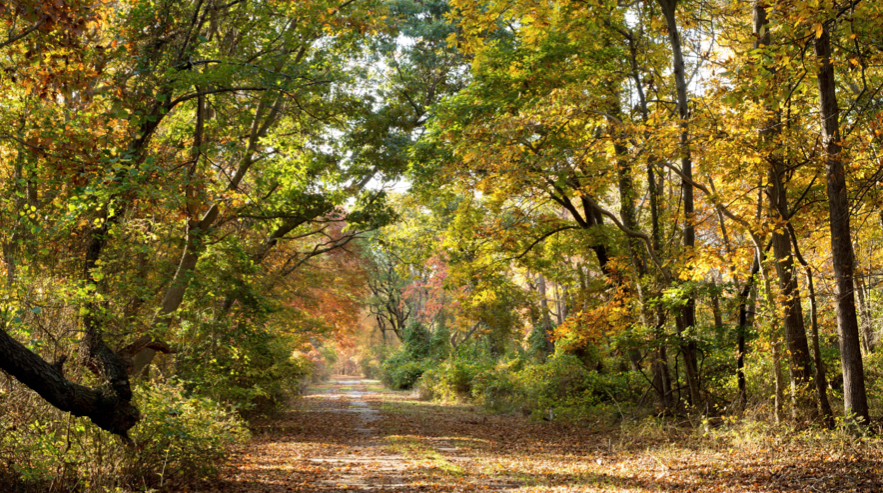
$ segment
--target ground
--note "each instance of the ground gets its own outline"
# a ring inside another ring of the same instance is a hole
[[[847,432],[813,439],[813,432],[779,434],[766,429],[755,432],[745,425],[730,428],[724,423],[671,422],[609,423],[603,427],[530,420],[522,415],[494,415],[470,406],[421,402],[407,393],[386,391],[375,381],[336,376],[331,383],[313,387],[307,395],[294,401],[291,411],[255,426],[255,438],[234,456],[221,481],[199,490],[232,493],[268,493],[298,491],[408,492],[413,491],[469,492],[488,491],[536,492],[643,492],[668,491],[691,492],[870,492],[883,491],[883,455],[873,439],[863,439]]]

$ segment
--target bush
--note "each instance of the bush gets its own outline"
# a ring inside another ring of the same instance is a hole
[[[481,363],[474,363],[462,358],[454,357],[443,362],[424,373],[421,379],[421,386],[426,395],[448,401],[460,401],[469,400],[472,396],[473,387],[477,376],[492,367]]]
[[[386,386],[397,390],[410,390],[427,369],[437,363],[436,357],[443,351],[441,342],[436,338],[419,322],[414,321],[403,330],[402,344],[398,351],[383,362],[381,366],[381,379]]]
[[[548,408],[565,409],[576,411],[581,408],[588,408],[599,403],[601,399],[595,392],[592,374],[583,364],[577,356],[559,353],[550,358],[546,363],[529,365],[516,375],[516,382],[523,390],[526,400],[525,407],[534,414],[541,415],[545,413]]]
[[[187,391],[198,391],[216,401],[229,403],[246,418],[271,413],[292,393],[296,392],[302,386],[302,382],[313,374],[315,365],[308,358],[293,356],[296,342],[279,335],[272,334],[266,328],[244,324],[230,327],[221,344],[215,344],[209,339],[201,344],[193,343],[177,355],[177,373],[182,381],[187,382]]]
[[[517,378],[517,374],[524,366],[524,361],[520,359],[514,359],[503,361],[489,369],[477,374],[473,382],[472,396],[476,403],[493,410],[506,412],[515,410],[524,406],[527,401],[527,396],[525,391],[520,385]]]
[[[382,382],[392,389],[401,390],[410,390],[431,364],[429,360],[415,360],[408,358],[408,354],[398,353],[383,363],[382,367],[383,371],[382,376]]]
[[[208,398],[195,396],[187,397],[182,386],[175,383],[139,387],[136,402],[143,415],[141,423],[133,430],[132,439],[143,447],[136,454],[132,469],[132,477],[167,483],[171,481],[180,483],[208,479],[217,473],[217,467],[226,456],[230,445],[247,440],[249,434],[244,422],[229,410]]]
[[[362,374],[365,378],[372,379],[379,379],[383,374],[383,370],[381,360],[375,357],[365,357],[360,360],[360,366]]]
[[[148,489],[171,484],[182,485],[207,479],[214,475],[233,444],[246,439],[249,434],[244,424],[232,411],[205,397],[188,397],[180,383],[152,383],[134,387],[135,402],[142,414],[142,420],[130,433],[137,447],[127,447],[119,438],[94,426],[88,419],[72,417],[36,400],[27,403],[28,407],[18,406],[17,401],[29,395],[15,391],[16,397],[0,405],[0,429],[4,430],[0,437],[0,490],[25,492],[62,491],[102,492],[116,490]],[[32,410],[27,415],[17,412],[19,408]]]
[[[442,400],[470,400],[495,411],[509,412],[519,410],[537,417],[545,416],[550,408],[556,409],[554,414],[578,419],[591,412],[599,405],[609,403],[634,402],[639,398],[640,382],[635,382],[640,377],[633,372],[617,373],[599,373],[586,367],[577,355],[557,353],[545,362],[539,362],[531,353],[516,353],[495,361],[489,358],[477,357],[473,351],[466,351],[459,356],[451,358],[426,371],[420,381],[421,395]]]
[[[312,350],[308,355],[309,358],[312,363],[310,369],[310,380],[314,383],[321,383],[330,380],[333,372],[333,367],[338,360],[338,356],[332,346],[328,345],[320,345]]]

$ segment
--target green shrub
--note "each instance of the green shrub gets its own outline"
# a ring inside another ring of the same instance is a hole
[[[555,415],[579,418],[588,413],[594,412],[596,407],[602,404],[632,403],[637,401],[643,388],[637,380],[641,377],[634,372],[612,373],[599,373],[588,368],[577,355],[558,353],[541,363],[529,352],[514,353],[495,361],[489,358],[475,357],[474,351],[466,351],[460,355],[445,361],[424,373],[420,381],[421,390],[424,395],[443,400],[469,400],[495,411],[508,412],[519,410],[532,414],[536,417],[545,416],[549,408],[555,409]]]
[[[384,384],[393,389],[406,390],[412,389],[417,381],[427,369],[437,363],[432,357],[434,352],[433,346],[441,346],[439,342],[433,339],[432,335],[420,322],[414,321],[403,330],[402,344],[398,351],[382,362],[380,377]]]
[[[338,360],[338,355],[332,346],[328,345],[321,345],[311,353],[310,380],[314,383],[321,383],[330,380],[333,371],[333,367]]]
[[[141,423],[133,429],[132,439],[141,446],[133,460],[131,476],[166,483],[208,479],[217,473],[217,467],[226,456],[230,446],[247,439],[249,434],[244,422],[228,409],[205,397],[185,395],[183,386],[176,383],[144,386],[137,389],[137,404],[143,415]]]
[[[271,413],[286,401],[287,395],[297,392],[314,371],[314,364],[307,358],[293,356],[295,342],[279,335],[274,335],[264,327],[242,324],[228,328],[221,344],[215,344],[211,339],[189,345],[177,355],[177,375],[186,385],[187,390],[201,393],[216,401],[230,404],[246,418]]]
[[[525,391],[520,385],[517,378],[517,374],[524,366],[524,361],[519,358],[506,361],[502,361],[496,365],[477,374],[472,384],[472,396],[475,402],[494,411],[512,411],[523,406],[527,399]]]
[[[376,357],[365,357],[360,360],[360,366],[362,374],[365,378],[372,379],[379,379],[383,374],[382,364],[380,359]]]
[[[480,362],[471,362],[462,358],[454,357],[443,362],[424,373],[420,383],[427,395],[447,401],[462,401],[471,399],[474,384],[478,375],[489,369],[491,365]]]
[[[400,352],[395,355],[383,363],[382,382],[391,388],[398,390],[407,390],[412,389],[414,385],[432,363],[428,360],[413,360],[406,353]]]
[[[546,363],[529,365],[516,375],[516,382],[523,390],[526,399],[525,406],[534,413],[544,414],[548,408],[585,408],[590,407],[600,402],[599,396],[594,393],[594,384],[592,380],[591,373],[575,355],[555,354]]]
[[[38,492],[51,491],[65,491],[92,492],[146,490],[162,486],[187,484],[211,478],[226,457],[232,444],[247,439],[249,431],[234,412],[207,398],[187,396],[181,383],[151,383],[134,387],[135,402],[142,414],[142,421],[130,431],[136,447],[128,447],[117,437],[97,428],[87,418],[75,418],[39,401],[18,402],[29,395],[15,392],[15,397],[0,403],[0,467],[0,491]]]

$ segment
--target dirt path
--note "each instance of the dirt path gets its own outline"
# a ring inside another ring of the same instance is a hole
[[[436,410],[424,409],[406,393],[384,390],[377,381],[335,377],[330,384],[314,386],[304,398],[298,400],[294,409],[272,421],[257,425],[254,438],[245,449],[236,454],[230,468],[217,490],[226,492],[349,491],[499,491],[518,487],[519,483],[482,474],[473,484],[466,483],[465,467],[471,458],[454,444],[458,438],[415,434],[419,419],[441,414]]]
[[[878,447],[848,440],[838,444],[810,445],[770,434],[769,439],[751,441],[712,430],[703,436],[693,428],[647,424],[590,426],[530,421],[519,415],[489,415],[471,407],[421,402],[404,393],[386,391],[375,381],[338,377],[328,384],[314,387],[285,415],[257,426],[254,439],[234,457],[222,481],[200,490],[242,493],[305,491],[403,492],[418,491],[466,492],[491,491],[536,492],[651,492],[662,491],[697,492],[800,492],[883,491],[883,466]],[[721,439],[708,439],[708,433],[721,433]]]

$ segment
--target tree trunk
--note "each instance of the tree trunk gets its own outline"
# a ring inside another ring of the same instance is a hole
[[[651,366],[652,375],[653,375],[652,383],[657,394],[656,404],[658,412],[663,413],[667,411],[671,406],[672,394],[671,382],[669,374],[666,348],[663,333],[665,322],[664,316],[661,312],[657,312],[658,315],[654,337],[656,346],[653,352],[653,360]]]
[[[775,296],[772,289],[770,280],[763,263],[763,259],[765,252],[761,249],[760,242],[755,234],[751,234],[755,245],[759,271],[764,287],[766,298],[767,309],[770,314],[770,340],[772,356],[772,365],[775,389],[774,396],[774,411],[776,423],[780,423],[782,419],[782,413],[784,402],[784,383],[781,371],[781,364],[779,328],[779,319],[776,315],[777,309],[775,301]]]
[[[781,369],[781,358],[779,349],[780,343],[777,336],[774,331],[773,336],[775,338],[771,341],[772,355],[772,361],[774,377],[774,408],[775,422],[779,425],[782,421],[783,416],[784,394],[784,384]]]
[[[543,275],[539,273],[538,278],[538,285],[542,315],[544,327],[544,338],[546,342],[546,348],[547,354],[553,354],[555,349],[554,342],[552,338],[552,327],[548,304],[545,279]]]
[[[556,310],[555,317],[556,315],[556,321],[558,325],[563,325],[565,316],[564,311],[564,305],[562,297],[562,290],[560,285],[556,282],[553,283],[555,300]]]
[[[747,282],[741,293],[739,309],[739,324],[737,330],[737,348],[738,352],[737,359],[737,381],[739,405],[740,409],[744,407],[747,403],[747,390],[744,369],[744,357],[746,350],[746,333],[749,329],[748,296],[750,294],[753,283],[753,277],[749,277]]]
[[[88,417],[98,426],[105,430],[127,438],[127,431],[135,425],[140,418],[139,412],[131,403],[131,394],[127,398],[119,393],[113,385],[103,384],[93,389],[71,382],[63,377],[61,361],[54,365],[47,362],[7,334],[4,330],[0,330],[0,367],[24,385],[33,390],[49,403],[61,410],[77,416]]]
[[[737,341],[738,356],[737,357],[737,384],[739,392],[740,407],[747,404],[747,392],[746,381],[744,371],[744,358],[746,351],[746,334],[753,325],[753,315],[755,308],[756,292],[754,288],[755,281],[755,277],[758,273],[760,268],[759,257],[755,255],[750,271],[745,284],[739,294],[739,307]],[[766,249],[770,247],[768,243]]]
[[[794,267],[790,239],[784,227],[777,227],[772,234],[773,251],[780,295],[784,301],[782,317],[786,344],[789,356],[789,372],[791,385],[792,411],[796,419],[799,396],[804,393],[803,387],[807,386],[811,379],[811,370],[809,350],[803,316],[801,301],[796,278],[793,274]],[[778,226],[787,223],[789,211],[787,193],[783,179],[785,167],[776,149],[780,140],[781,124],[778,112],[770,110],[771,116],[764,124],[759,133],[763,144],[768,147],[767,160],[769,164],[767,191],[769,198],[769,213],[770,221]],[[755,49],[770,45],[770,36],[767,13],[763,4],[759,2],[754,5],[754,32],[756,37]],[[775,68],[767,67],[771,72]]]
[[[154,325],[168,325],[171,321],[171,316],[180,306],[200,258],[204,250],[204,241],[220,214],[218,202],[210,205],[200,218],[194,204],[188,207],[191,218],[188,222],[185,246],[174,277],[163,298],[160,310],[156,314]],[[227,186],[228,191],[237,190],[246,173],[254,163],[260,140],[265,137],[269,129],[277,120],[283,105],[283,97],[277,96],[272,103],[268,92],[262,99],[255,110],[251,125],[246,152],[237,169]],[[155,347],[167,347],[164,343],[143,337],[135,343],[147,342],[139,350],[132,345],[128,349],[133,352],[133,374],[139,374],[152,362],[156,354]],[[195,167],[201,152],[205,119],[205,98],[199,98],[195,114],[196,122],[194,145],[191,152]],[[271,237],[272,242],[266,248],[263,255],[275,244],[279,237]],[[235,299],[228,297],[229,305],[225,302],[225,310],[230,310]]]
[[[724,325],[722,312],[720,306],[719,296],[715,279],[712,278],[711,283],[712,288],[711,301],[711,305],[715,328],[719,330],[723,329]]]
[[[836,279],[835,292],[837,322],[839,331],[842,368],[844,383],[844,404],[846,416],[854,416],[865,423],[869,423],[869,417],[853,285],[854,265],[848,200],[839,129],[839,110],[836,95],[836,83],[831,56],[831,44],[828,27],[824,26],[821,32],[814,40],[814,49],[818,62],[817,80],[823,145],[826,153],[826,174],[833,270]]]
[[[690,394],[690,402],[692,406],[697,407],[701,404],[701,397],[698,382],[697,370],[695,364],[695,359],[690,356],[694,354],[690,350],[690,344],[683,342],[684,337],[684,333],[688,327],[684,321],[683,315],[676,318],[676,326],[678,334],[682,341],[681,346],[681,351],[683,356],[685,372],[687,383]]]
[[[823,421],[830,430],[834,427],[834,418],[827,394],[826,369],[820,351],[817,314],[817,306],[811,267],[802,255],[794,228],[789,223],[788,228],[795,250],[796,257],[805,270],[809,300],[812,343],[815,368],[814,380],[819,401],[819,406]]]
[[[684,215],[683,244],[686,255],[691,256],[695,247],[694,202],[692,179],[692,160],[689,145],[689,104],[684,60],[678,28],[675,15],[678,0],[658,0],[666,21],[673,62],[673,73],[676,85],[677,106],[680,123],[679,146],[681,166],[681,172],[686,179],[682,179],[681,186]],[[696,344],[692,341],[685,341],[682,346],[688,383],[690,389],[692,404],[698,407],[701,403],[696,356]],[[680,319],[681,323],[680,333],[696,327],[695,310],[695,298],[691,294],[681,311]]]
[[[866,355],[874,351],[876,343],[876,338],[874,332],[868,304],[865,293],[865,284],[861,274],[854,277],[855,284],[854,288],[857,295],[860,317],[860,327],[862,342],[862,347]]]
[[[815,375],[816,387],[820,405],[820,410],[824,421],[829,429],[834,428],[834,421],[833,412],[830,405],[827,394],[827,382],[825,373],[826,369],[820,352],[817,317],[817,307],[812,274],[810,267],[807,264],[806,268],[807,286],[809,293],[810,308],[813,349],[816,371]]]

